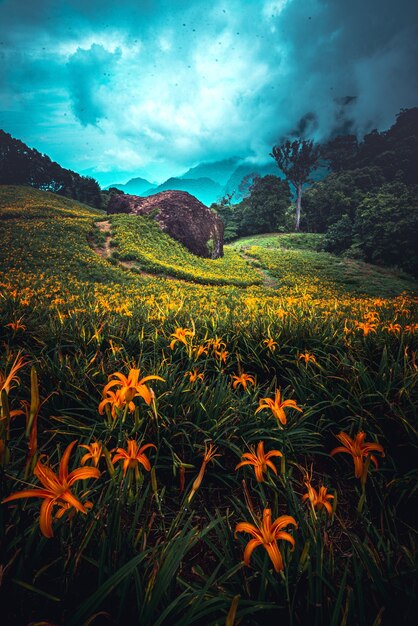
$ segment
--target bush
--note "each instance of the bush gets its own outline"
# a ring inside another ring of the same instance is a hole
[[[326,234],[324,240],[324,251],[340,254],[352,245],[353,235],[353,224],[349,216],[345,214],[335,223],[331,225]]]

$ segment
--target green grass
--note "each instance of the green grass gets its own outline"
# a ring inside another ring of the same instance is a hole
[[[239,286],[250,286],[261,282],[259,274],[235,251],[226,248],[224,257],[219,259],[206,259],[193,255],[181,244],[171,238],[161,230],[156,222],[149,218],[138,216],[112,216],[113,243],[117,248],[113,257],[136,262],[141,269],[155,273],[171,275],[179,278],[204,284],[227,284]]]

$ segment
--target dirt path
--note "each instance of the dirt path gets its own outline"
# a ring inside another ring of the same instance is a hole
[[[239,251],[239,254],[252,265],[255,270],[261,277],[263,281],[263,286],[267,288],[274,289],[279,289],[279,283],[277,279],[273,277],[265,270],[261,268],[256,264],[256,260],[250,256],[245,253],[244,249]]]
[[[105,259],[109,259],[112,255],[111,244],[112,237],[111,228],[111,221],[101,221],[94,224],[101,232],[105,234],[105,240],[103,244],[99,245],[96,244],[91,241],[89,243],[94,252]],[[141,270],[138,264],[134,261],[125,261],[118,259],[118,265],[130,270],[133,270],[142,276],[151,278],[162,277],[158,274],[154,274]],[[183,282],[190,282],[177,277],[168,275],[164,275],[164,278]]]

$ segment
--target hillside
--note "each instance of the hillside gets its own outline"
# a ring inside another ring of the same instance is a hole
[[[291,593],[294,626],[315,623],[319,605],[323,614],[316,624],[339,624],[350,611],[350,623],[374,624],[384,608],[388,626],[412,599],[415,568],[413,518],[416,479],[417,329],[415,283],[402,276],[319,252],[322,235],[264,235],[238,241],[218,261],[194,257],[145,217],[106,214],[75,201],[28,187],[0,186],[0,543],[6,565],[2,580],[10,624],[46,623],[76,626],[109,616],[115,625],[127,619],[145,626],[224,624],[232,605],[240,622],[260,626],[272,618],[288,624],[285,606]],[[280,532],[270,553],[250,540],[252,533],[259,533],[262,521]],[[348,591],[334,581],[349,581]],[[256,548],[248,561],[248,546]]]

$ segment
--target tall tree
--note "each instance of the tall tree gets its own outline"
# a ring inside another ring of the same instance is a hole
[[[270,154],[276,161],[279,168],[284,174],[295,190],[297,195],[296,208],[296,216],[295,231],[299,230],[300,223],[301,205],[303,185],[310,181],[309,176],[317,164],[320,154],[319,146],[314,145],[313,140],[300,140],[288,141],[278,146],[274,146]]]

